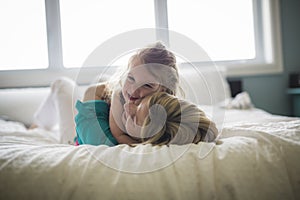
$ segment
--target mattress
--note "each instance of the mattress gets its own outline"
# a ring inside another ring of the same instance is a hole
[[[260,109],[253,108],[248,110],[223,110],[224,118],[217,143],[205,143],[201,142],[197,144],[161,146],[139,145],[132,147],[125,145],[119,145],[112,147],[102,145],[98,146],[85,145],[75,146],[64,144],[59,144],[57,140],[57,132],[40,129],[28,130],[22,123],[0,120],[0,199],[300,199],[300,119],[288,117],[272,115]],[[214,112],[211,106],[200,106],[209,115]]]

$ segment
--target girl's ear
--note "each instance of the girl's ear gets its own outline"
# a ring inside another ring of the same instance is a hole
[[[175,95],[174,91],[173,91],[169,89],[164,86],[161,86],[159,90],[159,92],[165,92],[171,95]]]
[[[166,92],[167,90],[167,88],[163,86],[160,86],[160,90],[158,91],[162,92]]]

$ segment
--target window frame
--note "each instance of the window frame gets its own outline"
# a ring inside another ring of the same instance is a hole
[[[253,0],[253,7],[255,15],[254,21],[255,29],[255,42],[256,54],[260,56],[253,60],[225,61],[217,61],[215,65],[224,66],[227,70],[227,76],[230,77],[269,74],[279,73],[283,71],[282,57],[281,38],[280,7],[280,0]],[[59,76],[64,76],[69,77],[75,80],[79,69],[81,74],[81,79],[77,81],[81,84],[86,84],[90,83],[91,77],[105,69],[105,67],[80,69],[77,68],[65,68],[63,64],[61,26],[59,0],[45,0],[47,33],[48,55],[49,66],[45,69],[21,70],[14,70],[0,71],[0,79],[1,81],[0,88],[19,87],[34,87],[47,86]],[[169,46],[168,25],[167,0],[154,0],[155,20],[156,28],[167,30],[165,31],[157,31],[157,39],[162,41]],[[194,65],[205,65],[205,63],[195,62]]]
[[[241,60],[221,61],[215,61],[215,64],[219,66],[224,66],[226,70],[226,76],[231,77],[270,74],[280,73],[283,72],[282,50],[281,37],[280,5],[279,0],[252,0],[253,2],[254,21],[255,39],[255,45],[256,59]],[[167,0],[155,0],[159,6],[157,7],[165,7],[165,9],[157,9],[157,12],[165,12],[167,16]],[[168,22],[163,18],[157,18],[157,20],[162,20],[157,24],[162,25],[158,28],[168,29]],[[204,62],[193,62],[193,65],[198,66],[204,66],[208,64]],[[169,45],[169,39],[167,35],[161,38]],[[162,13],[158,13],[158,16],[164,14]]]

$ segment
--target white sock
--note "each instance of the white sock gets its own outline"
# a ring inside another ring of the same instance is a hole
[[[72,143],[76,134],[74,118],[77,112],[75,108],[75,104],[78,98],[77,87],[76,83],[72,80],[67,78],[62,78],[58,80],[52,85],[53,92],[54,91],[55,92],[56,106],[58,113],[58,118],[60,138],[60,142],[63,143]]]

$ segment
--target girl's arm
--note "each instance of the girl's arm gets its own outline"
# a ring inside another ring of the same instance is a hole
[[[114,91],[112,95],[110,111],[109,118],[109,123],[112,134],[118,142],[119,143],[130,144],[137,143],[139,142],[135,140],[127,134],[125,133],[126,129],[124,123],[123,125],[122,116],[125,111],[124,112],[124,108],[121,102],[120,91]]]
[[[110,111],[109,119],[109,123],[112,134],[116,140],[117,140],[119,144],[132,144],[137,143],[139,142],[135,140],[122,131],[119,127],[115,121],[113,116],[112,109]]]
[[[104,83],[99,83],[95,85],[89,86],[85,92],[84,96],[83,101],[96,100],[105,100],[107,90],[105,81]]]
[[[112,110],[117,110],[118,113],[114,112],[116,115],[121,116],[122,114],[122,105],[120,105],[120,99],[118,98],[114,98],[113,102],[114,102],[112,106],[111,107],[109,115],[109,122],[110,130],[112,134],[119,144],[130,144],[137,143],[137,141],[133,139],[121,130],[115,120],[113,116]],[[96,100],[103,100],[106,95],[106,83],[99,83],[99,84],[91,86],[85,92],[83,101]]]
[[[109,125],[109,105],[105,101],[99,100],[89,101],[83,102],[77,101],[76,106],[78,113],[75,118],[77,138],[79,144],[84,144],[99,145],[104,144],[109,146],[113,146],[119,144],[116,140],[112,135]]]

